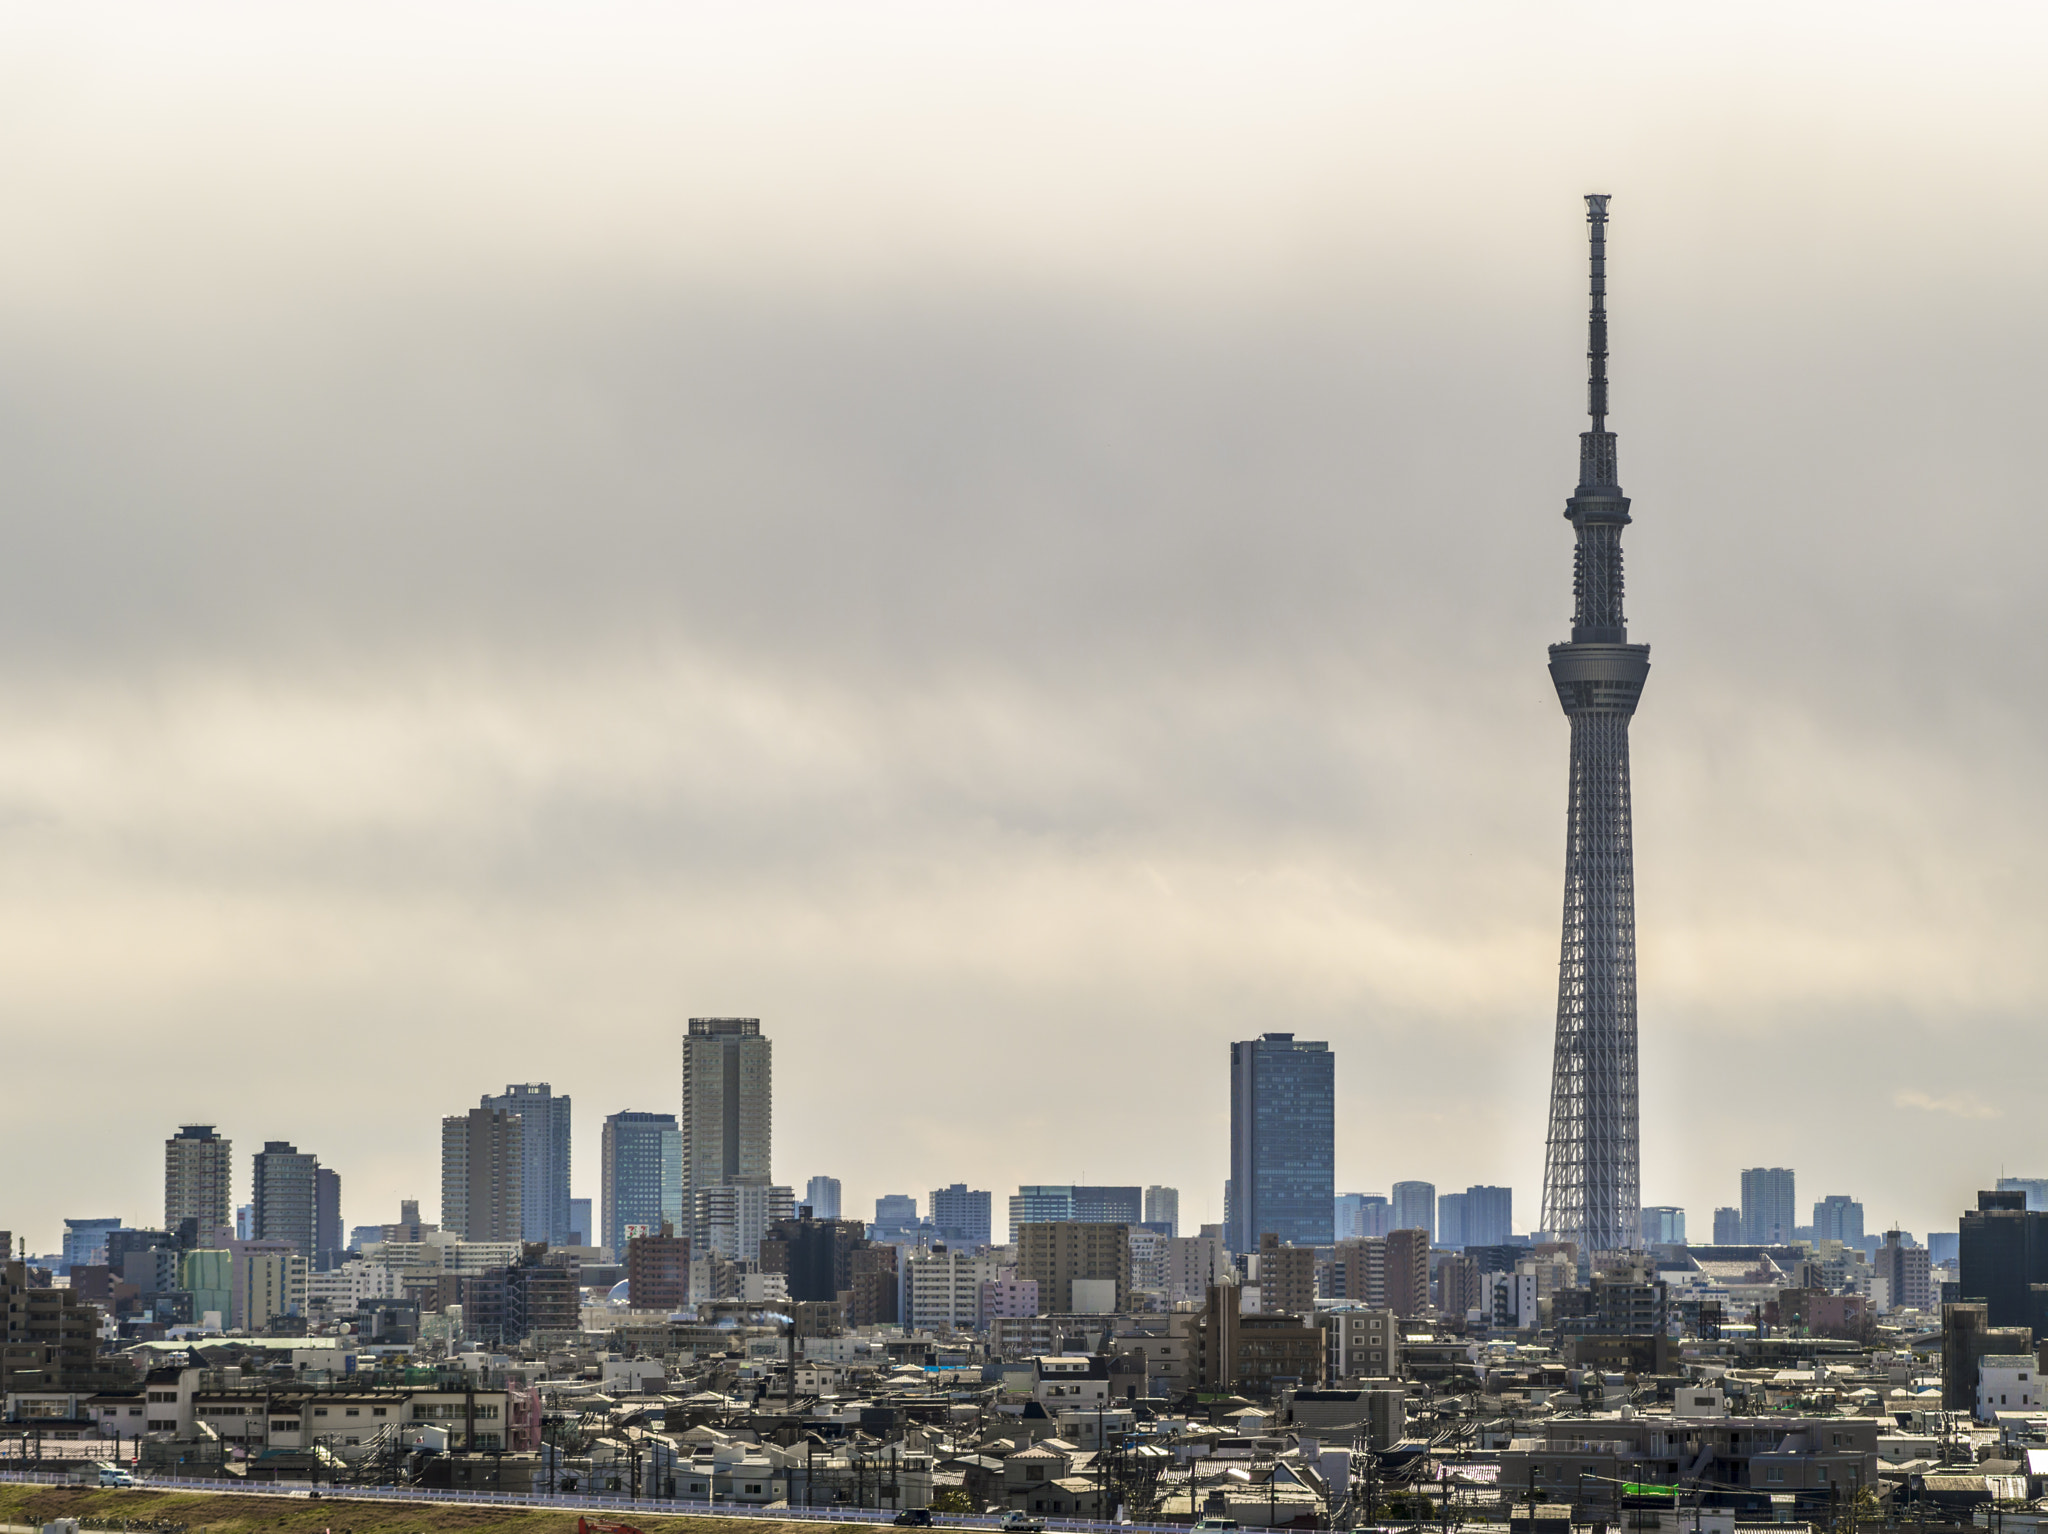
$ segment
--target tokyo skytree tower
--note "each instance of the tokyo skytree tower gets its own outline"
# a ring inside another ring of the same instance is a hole
[[[1649,669],[1649,647],[1625,642],[1621,531],[1632,519],[1617,479],[1616,436],[1607,430],[1605,271],[1606,195],[1588,195],[1591,266],[1588,408],[1592,429],[1581,434],[1579,483],[1564,512],[1576,531],[1572,641],[1549,647],[1551,675],[1571,730],[1568,819],[1556,1035],[1542,1204],[1543,1228],[1588,1254],[1639,1248],[1639,1133],[1635,927],[1628,729]]]

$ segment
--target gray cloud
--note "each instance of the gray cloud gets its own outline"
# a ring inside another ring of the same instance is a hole
[[[1218,1215],[1225,1040],[1264,1027],[1331,1037],[1340,1048],[1341,1182],[1511,1180],[1533,1216],[1553,997],[1565,740],[1541,663],[1566,626],[1581,319],[1578,192],[1615,191],[1616,366],[1636,634],[1656,648],[1636,744],[1648,1195],[1709,1215],[1743,1161],[1782,1162],[1921,1230],[2030,1151],[2014,1086],[2043,1002],[2039,450],[2041,108],[1982,37],[1836,36],[1815,9],[1761,58],[1726,34],[1620,29],[1616,124],[1544,79],[1563,43],[1308,13],[1278,42],[1219,12],[1119,24],[1077,45],[1078,19],[943,26],[922,46],[611,16],[594,40],[515,30],[484,58],[455,57],[453,9],[402,48],[258,25],[237,57],[221,16],[162,43],[181,71],[53,20],[17,49],[6,136],[22,236],[0,255],[0,1013],[19,1069],[50,1082],[104,1057],[90,1103],[34,1091],[0,1132],[10,1157],[80,1140],[63,1180],[16,1191],[5,1219],[46,1247],[62,1213],[150,1213],[157,1142],[180,1117],[216,1118],[245,1145],[287,1134],[341,1168],[352,1221],[434,1188],[433,1118],[510,1079],[548,1079],[576,1094],[590,1169],[603,1112],[669,1105],[676,1030],[692,1012],[757,1011],[778,1041],[779,1174],[840,1173],[852,1194],[1088,1176],[1174,1181]],[[1834,57],[1811,93],[1781,71]]]

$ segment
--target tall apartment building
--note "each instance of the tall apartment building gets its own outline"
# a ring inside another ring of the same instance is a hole
[[[502,1095],[482,1097],[481,1108],[518,1115],[523,1126],[521,1239],[567,1246],[572,1225],[569,1207],[571,1180],[571,1098],[553,1093],[549,1083],[510,1084]]]
[[[1847,1195],[1829,1195],[1813,1206],[1813,1239],[1817,1242],[1833,1240],[1860,1246],[1864,1239],[1864,1208],[1860,1202]]]
[[[1756,1245],[1786,1244],[1795,1240],[1796,1218],[1795,1175],[1792,1169],[1779,1167],[1745,1169],[1741,1174],[1742,1243]]]
[[[1647,1206],[1641,1209],[1640,1219],[1642,1243],[1646,1247],[1665,1244],[1686,1244],[1685,1210],[1675,1206]]]
[[[763,1271],[784,1274],[791,1301],[830,1303],[852,1287],[852,1254],[868,1245],[863,1223],[853,1219],[793,1218],[775,1223],[761,1242],[759,1258]]]
[[[1001,1267],[994,1257],[956,1249],[918,1253],[909,1260],[907,1271],[908,1312],[904,1322],[913,1329],[950,1330],[972,1330],[981,1324],[982,1286],[999,1280]]]
[[[602,1244],[594,1215],[593,1200],[586,1198],[571,1198],[570,1209],[572,1246],[597,1246]],[[679,1175],[680,1153],[678,1144],[677,1161]]]
[[[165,1229],[175,1234],[184,1220],[195,1219],[202,1244],[211,1243],[220,1231],[232,1228],[232,1142],[216,1133],[212,1125],[185,1125],[166,1141],[165,1168]]]
[[[600,1156],[601,1192],[601,1234],[593,1239],[612,1249],[616,1260],[623,1260],[629,1226],[657,1233],[665,1223],[680,1232],[691,1223],[685,1218],[682,1172],[682,1136],[676,1117],[672,1114],[630,1111],[611,1114],[603,1122]]]
[[[338,1172],[328,1167],[315,1167],[314,1246],[310,1255],[313,1268],[324,1270],[339,1262],[346,1243],[340,1205],[341,1186]]]
[[[1433,1242],[1436,1232],[1436,1191],[1433,1184],[1421,1181],[1404,1181],[1392,1185],[1392,1230],[1423,1230]]]
[[[638,1235],[627,1241],[621,1253],[627,1271],[628,1303],[635,1308],[675,1311],[691,1303],[690,1280],[693,1247],[689,1237],[676,1235],[669,1225],[656,1225],[654,1233]]]
[[[794,1217],[793,1191],[786,1186],[725,1182],[697,1188],[691,1197],[693,1213],[693,1251],[697,1257],[715,1255],[728,1261],[759,1261],[761,1242],[773,1223]]]
[[[1267,1232],[1297,1246],[1330,1245],[1334,1236],[1334,1056],[1326,1042],[1297,1040],[1292,1033],[1275,1033],[1231,1044],[1231,1163],[1227,1188],[1226,1239],[1234,1252],[1254,1252]]]
[[[1020,1185],[1018,1192],[1008,1200],[1009,1243],[1017,1243],[1021,1225],[1062,1221],[1066,1222],[1142,1224],[1142,1191],[1138,1186],[1077,1185]]]
[[[1735,1245],[1743,1243],[1742,1214],[1739,1208],[1720,1206],[1715,1209],[1713,1217],[1713,1245]]]
[[[518,1114],[480,1107],[465,1114],[445,1117],[442,1122],[441,1229],[469,1241],[516,1242],[523,1238],[525,1209],[524,1191],[525,1139],[523,1124]]]
[[[1928,1311],[1935,1309],[1930,1267],[1930,1253],[1926,1248],[1906,1246],[1906,1236],[1896,1229],[1886,1232],[1873,1262],[1873,1276],[1883,1280],[1888,1308]]]
[[[989,1244],[992,1239],[992,1194],[986,1190],[969,1190],[964,1183],[956,1183],[946,1188],[932,1190],[928,1207],[935,1235],[949,1245],[975,1247]]]
[[[1241,1294],[1236,1285],[1220,1285],[1210,1291],[1204,1311],[1190,1334],[1193,1373],[1204,1391],[1272,1393],[1287,1385],[1314,1386],[1322,1377],[1325,1347],[1322,1328],[1288,1315],[1241,1314]]]
[[[1429,1237],[1427,1231],[1412,1228],[1393,1230],[1386,1239],[1387,1268],[1385,1305],[1404,1319],[1419,1316],[1428,1309],[1430,1293]]]
[[[1068,1221],[1023,1224],[1019,1237],[1018,1278],[1037,1283],[1040,1302],[1048,1314],[1074,1313],[1084,1309],[1091,1313],[1121,1312],[1128,1306],[1131,1284],[1129,1224]],[[1077,1303],[1076,1282],[1088,1282]]]
[[[1169,1238],[1147,1225],[1131,1226],[1130,1243],[1133,1293],[1163,1297],[1165,1292],[1165,1257]]]
[[[1387,1238],[1383,1236],[1344,1241],[1337,1244],[1332,1262],[1331,1297],[1376,1308],[1387,1308]]]
[[[1483,1246],[1506,1244],[1513,1232],[1512,1188],[1493,1185],[1472,1185],[1465,1190],[1463,1197],[1461,1244],[1465,1246]]]
[[[1226,1281],[1231,1267],[1230,1256],[1220,1236],[1205,1235],[1169,1238],[1162,1257],[1163,1285],[1168,1303],[1205,1300],[1209,1288]]]
[[[1178,1189],[1161,1185],[1152,1185],[1145,1188],[1143,1199],[1143,1223],[1150,1226],[1169,1239],[1178,1237]]]
[[[270,1141],[253,1158],[253,1228],[255,1240],[284,1242],[302,1256],[310,1259],[317,1250],[317,1158],[309,1153],[300,1153],[290,1142]]]
[[[85,1391],[93,1388],[92,1374],[96,1364],[99,1312],[71,1289],[33,1286],[26,1262],[13,1257],[14,1243],[11,1232],[0,1231],[0,1394],[21,1391]]]
[[[765,1186],[771,1181],[772,1099],[772,1046],[755,1018],[692,1018],[682,1044],[682,1105],[683,1185],[686,1193],[727,1181]]]
[[[1466,1245],[1465,1226],[1468,1197],[1463,1193],[1440,1194],[1436,1199],[1435,1245],[1448,1249],[1461,1249]]]
[[[1392,1207],[1389,1198],[1378,1194],[1347,1193],[1335,1195],[1333,1240],[1338,1241],[1383,1237],[1392,1226]]]
[[[840,1179],[827,1176],[815,1176],[807,1180],[805,1202],[816,1220],[836,1220],[841,1217],[842,1199],[842,1187]]]
[[[309,1264],[301,1251],[293,1250],[285,1240],[260,1238],[245,1242],[230,1242],[232,1326],[258,1332],[274,1317],[305,1314]]]
[[[847,1325],[856,1329],[898,1323],[901,1315],[900,1297],[899,1248],[888,1245],[869,1245],[852,1250],[849,1260],[850,1277],[845,1312]]]
[[[1440,1316],[1453,1319],[1467,1317],[1481,1306],[1483,1286],[1481,1270],[1475,1257],[1461,1253],[1442,1255],[1434,1264],[1433,1280],[1437,1296],[1437,1308]]]
[[[1256,1264],[1256,1275],[1259,1292],[1259,1312],[1263,1314],[1281,1314],[1312,1318],[1315,1312],[1316,1248],[1283,1246],[1276,1235],[1268,1233],[1262,1237]]]

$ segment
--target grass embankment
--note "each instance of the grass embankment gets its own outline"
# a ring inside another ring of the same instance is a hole
[[[0,1523],[34,1525],[65,1517],[95,1520],[166,1520],[184,1524],[195,1534],[370,1534],[427,1534],[452,1529],[504,1531],[508,1534],[573,1534],[579,1514],[574,1510],[474,1507],[432,1502],[401,1503],[323,1495],[321,1499],[190,1491],[82,1488],[0,1484]],[[623,1521],[652,1534],[818,1534],[819,1525],[699,1516],[649,1516],[607,1511],[590,1517]]]

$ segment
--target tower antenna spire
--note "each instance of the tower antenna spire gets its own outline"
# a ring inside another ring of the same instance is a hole
[[[1605,235],[1609,194],[1587,194],[1586,198],[1590,249],[1590,278],[1588,411],[1595,434],[1604,432],[1608,406],[1607,358],[1608,346],[1606,310]]]
[[[1629,728],[1649,669],[1649,647],[1628,642],[1623,600],[1622,531],[1630,522],[1629,503],[1618,482],[1615,435],[1607,429],[1605,246],[1608,195],[1587,195],[1591,267],[1588,406],[1592,429],[1581,434],[1580,482],[1564,511],[1575,531],[1575,603],[1570,642],[1550,647],[1550,672],[1571,730],[1566,871],[1549,1135],[1546,1148],[1542,1227],[1588,1254],[1637,1250],[1641,1245],[1636,971]]]

